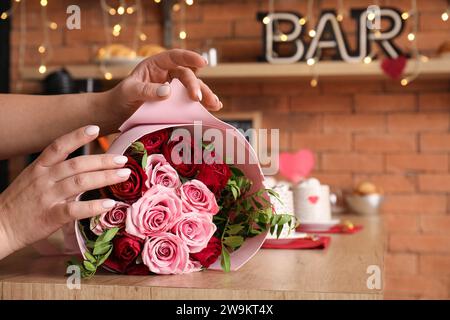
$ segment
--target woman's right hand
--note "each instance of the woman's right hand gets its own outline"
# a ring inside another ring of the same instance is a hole
[[[48,146],[34,162],[21,173],[18,177],[0,196],[0,259],[18,250],[39,240],[46,238],[68,222],[98,215],[107,211],[114,206],[115,201],[110,199],[103,199],[87,201],[74,201],[75,197],[79,194],[87,191],[122,182],[127,180],[130,174],[130,169],[122,168],[128,160],[125,156],[108,154],[81,156],[67,160],[68,155],[80,147],[94,140],[99,134],[99,126],[86,126],[61,137]]]

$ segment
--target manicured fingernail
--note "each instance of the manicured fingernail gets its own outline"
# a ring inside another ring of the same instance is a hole
[[[156,91],[157,95],[160,97],[165,97],[169,95],[170,93],[170,86],[165,84],[165,85],[160,86]]]
[[[197,94],[198,100],[201,101],[202,101],[202,93],[200,89],[198,89]]]
[[[217,95],[214,95],[216,102],[219,103],[220,101]]]
[[[223,103],[221,101],[220,104],[219,109],[222,109],[223,107]]]
[[[122,178],[128,177],[131,173],[131,170],[128,168],[122,168],[124,169],[120,169],[116,171],[117,176],[121,177]]]
[[[102,207],[106,209],[110,209],[110,208],[114,207],[114,206],[116,203],[117,202],[111,199],[107,199],[102,202]]]
[[[207,66],[209,63],[208,59],[205,57],[203,57],[203,58],[205,62]]]
[[[93,125],[91,125],[86,127],[84,133],[85,131],[85,134],[89,136],[93,136],[98,134],[100,130],[99,126]]]
[[[125,156],[119,155],[121,156],[115,156],[113,159],[114,163],[120,165],[122,165],[128,162],[128,158]]]

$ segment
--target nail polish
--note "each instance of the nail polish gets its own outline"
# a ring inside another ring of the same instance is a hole
[[[116,171],[117,176],[121,177],[122,178],[128,177],[131,173],[131,170],[128,168],[122,168],[124,169],[120,169]]]
[[[169,95],[170,93],[170,86],[168,85],[161,85],[161,86],[157,88],[156,93],[159,97],[165,97]]]
[[[202,93],[200,89],[198,89],[197,93],[198,101],[202,101]]]
[[[113,159],[113,162],[118,165],[122,165],[128,162],[128,158],[126,156],[120,155],[119,156],[115,156]]]
[[[109,209],[113,207],[116,203],[117,202],[111,199],[107,199],[102,202],[102,207],[105,209]]]
[[[97,135],[98,134],[100,130],[99,126],[94,125],[90,125],[86,127],[84,131],[86,135],[91,136]]]

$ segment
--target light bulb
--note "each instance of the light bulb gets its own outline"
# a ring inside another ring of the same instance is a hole
[[[40,74],[42,74],[46,73],[47,69],[45,65],[42,64],[42,66],[41,64],[38,70]]]
[[[449,17],[449,16],[448,12],[444,12],[443,14],[442,12],[441,18],[444,22],[447,21],[448,21]]]
[[[407,37],[409,41],[414,41],[415,39],[415,34],[413,33],[409,33]]]
[[[181,7],[180,8],[180,4],[177,3],[173,5],[172,9],[174,12],[178,12],[179,11]]]
[[[147,35],[145,33],[141,33],[139,37],[141,41],[146,41],[147,39]]]
[[[407,12],[403,12],[401,15],[401,16],[403,20],[407,20],[409,17],[409,13]]]
[[[162,1],[160,0],[154,0],[155,3],[160,3]]]
[[[408,80],[405,78],[403,78],[400,82],[402,86],[407,86],[408,84]]]
[[[316,87],[318,83],[317,79],[312,79],[310,82],[311,87]]]
[[[312,39],[316,34],[316,31],[313,29],[311,29],[308,34]]]
[[[110,8],[109,10],[109,14],[111,15],[115,15],[116,14],[116,10],[114,8]]]
[[[264,25],[265,24],[269,24],[270,23],[270,19],[267,15],[266,17],[264,17],[262,21]]]
[[[112,78],[112,74],[109,72],[105,72],[104,74],[104,78],[107,80],[111,80]]]
[[[5,12],[3,12],[0,16],[0,17],[2,20],[6,20],[8,18],[8,14]]]
[[[368,12],[367,18],[369,21],[373,21],[374,20],[376,16],[375,13],[371,12],[369,14]]]
[[[179,38],[183,40],[186,39],[187,35],[188,34],[184,31],[180,31],[179,34]]]
[[[300,26],[301,25],[305,25],[307,21],[306,18],[300,18],[299,21]]]
[[[49,27],[50,29],[55,30],[56,30],[58,26],[56,22],[50,22]]]
[[[129,14],[133,14],[134,12],[134,11],[133,7],[128,7],[126,10],[127,13]]]
[[[185,3],[190,6],[194,4],[194,1],[192,0],[186,0]]]
[[[123,15],[125,12],[125,8],[123,6],[119,6],[117,9],[117,13],[120,15]]]
[[[41,0],[40,3],[40,5],[44,7],[47,6],[48,2],[47,0]]]
[[[337,21],[341,22],[343,19],[343,15],[342,14],[338,14],[336,17]]]
[[[372,62],[372,58],[370,56],[366,56],[363,60],[365,64],[370,64]]]
[[[311,66],[315,64],[315,59],[314,58],[310,58],[306,60],[307,64],[307,65]]]
[[[280,40],[284,42],[288,40],[288,36],[285,34],[281,34],[280,36]]]
[[[45,53],[46,49],[45,46],[41,45],[38,47],[38,52],[42,54]]]

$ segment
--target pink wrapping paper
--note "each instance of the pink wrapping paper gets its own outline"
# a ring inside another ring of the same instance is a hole
[[[232,138],[236,140],[237,144],[241,146],[245,146],[247,160],[245,164],[237,165],[253,183],[251,192],[263,188],[263,177],[261,169],[258,163],[256,154],[252,147],[241,133],[232,126],[216,118],[211,114],[198,102],[194,101],[189,97],[186,89],[179,80],[175,79],[171,82],[171,94],[169,98],[163,101],[149,102],[144,103],[130,118],[123,123],[119,129],[122,133],[113,143],[107,153],[118,154],[123,154],[130,144],[137,140],[146,134],[166,128],[171,127],[178,127],[192,128],[195,121],[201,121],[204,129],[209,127],[219,129],[223,132],[229,129],[226,139]],[[268,232],[266,232],[255,237],[247,239],[241,247],[241,248],[231,253],[231,270],[237,270],[256,254],[262,245]],[[75,223],[75,231],[79,247],[84,256],[86,248],[77,223]],[[216,271],[221,269],[219,260],[208,268]]]

